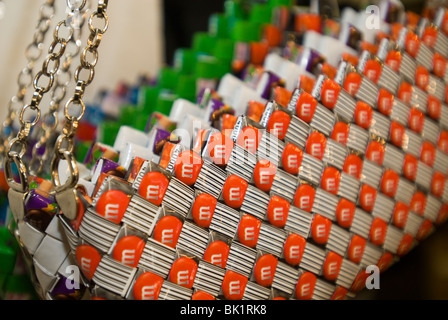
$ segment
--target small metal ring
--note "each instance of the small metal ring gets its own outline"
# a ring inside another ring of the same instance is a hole
[[[84,102],[82,101],[84,100],[77,100],[76,102],[74,98],[70,98],[72,99],[68,100],[65,106],[64,113],[65,116],[68,121],[72,121],[75,120],[79,122],[82,118],[84,115],[86,107]],[[71,116],[68,111],[69,107],[72,104],[79,104],[81,107],[81,112],[79,116]]]
[[[41,71],[39,71],[36,75],[34,81],[34,86],[35,90],[39,90],[38,89],[42,90],[42,93],[44,93],[48,92],[53,85],[54,81],[54,75],[47,75],[45,74]],[[42,87],[37,84],[42,76],[46,76],[49,78],[49,82],[46,87]]]
[[[54,34],[54,38],[60,40],[64,41],[66,43],[73,37],[74,31],[71,27],[66,25],[66,21],[64,20],[65,21],[60,21],[55,28]],[[62,26],[65,26],[70,32],[70,33],[67,39],[66,39],[59,37],[59,31]]]
[[[109,19],[105,11],[101,15],[98,11],[96,11],[92,13],[89,19],[89,29],[91,32],[92,33],[104,34],[107,30],[109,26]],[[93,27],[93,20],[95,17],[102,18],[103,21],[104,19],[105,24],[103,28],[102,29],[96,28]]]
[[[68,43],[64,40],[62,39],[54,39],[50,45],[49,48],[48,53],[51,54],[55,54],[53,57],[55,59],[60,59],[64,54],[66,50],[67,44]],[[55,49],[58,44],[60,44],[61,45],[60,50],[56,53],[54,51]]]
[[[84,67],[87,68],[91,69],[95,67],[98,62],[99,56],[97,49],[98,48],[87,46],[83,51],[81,55],[81,62]],[[87,53],[90,52],[93,56],[94,58],[92,62],[87,61]]]
[[[6,151],[6,155],[11,158],[16,154],[21,158],[24,156],[27,150],[27,146],[26,142],[16,137],[9,141]],[[17,151],[13,150],[13,149],[15,145],[17,145],[21,146],[21,147],[20,151]]]
[[[57,72],[59,69],[60,64],[60,60],[56,58],[58,57],[57,56],[55,53],[51,53],[44,61],[42,67],[42,73],[48,76],[52,75],[54,76]],[[54,62],[55,64],[53,68],[54,69],[48,70],[48,68],[50,62]]]
[[[29,184],[28,183],[28,171],[21,158],[20,154],[16,153],[11,154],[7,153],[4,159],[4,171],[6,180],[10,188],[15,191],[20,193],[24,193],[28,191]],[[11,165],[13,161],[16,165],[17,169],[18,169],[20,182],[15,182],[15,176],[13,173]]]
[[[33,107],[30,105],[25,105],[22,109],[20,113],[20,122],[23,126],[25,124],[24,117],[25,112],[28,108],[29,109],[33,111],[36,111],[36,116],[35,116],[33,121],[29,121],[31,124],[31,126],[35,126],[39,121],[41,116],[41,112],[40,108]]]
[[[86,85],[88,85],[92,82],[94,78],[95,72],[94,68],[85,68],[81,65],[75,70],[75,74],[74,74],[76,83],[77,82],[82,82]],[[86,80],[80,80],[79,77],[82,70],[89,70],[89,78]]]

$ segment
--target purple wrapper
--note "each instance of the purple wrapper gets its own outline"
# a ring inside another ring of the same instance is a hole
[[[266,76],[268,77],[265,83],[263,83],[263,85],[261,97],[267,100],[269,100],[271,97],[271,92],[273,88],[276,84],[278,84],[281,79],[280,77],[273,73],[268,71],[269,72],[265,72],[265,74],[263,78],[262,76],[263,81]]]
[[[49,213],[56,213],[57,208],[56,207],[54,199],[51,196],[47,198],[37,193],[36,190],[31,190],[28,197],[25,205],[26,211],[36,210],[43,211]]]

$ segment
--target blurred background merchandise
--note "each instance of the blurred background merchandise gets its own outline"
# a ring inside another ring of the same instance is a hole
[[[193,39],[193,34],[207,29],[210,15],[223,10],[225,0],[128,0],[126,1],[112,1],[109,6],[110,30],[101,45],[100,56],[95,80],[87,92],[86,100],[93,100],[100,89],[111,90],[120,82],[133,82],[138,75],[147,75],[154,76],[163,66],[172,64],[176,48],[191,47]],[[448,226],[446,224],[381,276],[380,290],[364,290],[358,294],[357,299],[448,299]],[[4,120],[7,103],[16,90],[16,76],[26,61],[23,53],[30,40],[33,33],[36,14],[42,1],[28,0],[4,0],[4,12],[0,21],[0,69],[2,73],[0,80],[0,118]],[[35,299],[31,285],[18,246],[6,227],[0,227],[0,298],[6,300]],[[448,5],[448,1],[440,1],[402,0],[406,9],[420,14],[424,8],[436,8]],[[376,1],[339,0],[339,8],[350,7],[359,10]],[[58,21],[66,13],[59,8],[65,7],[65,0],[56,0],[59,7],[54,21]],[[8,216],[4,202],[0,214],[0,225],[7,225]],[[309,5],[308,1],[299,1],[298,5]],[[44,47],[48,47],[49,38]]]

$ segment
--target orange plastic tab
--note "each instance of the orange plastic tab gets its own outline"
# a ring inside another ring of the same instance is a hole
[[[208,228],[210,226],[213,216],[217,203],[217,199],[210,195],[205,193],[201,193],[196,199],[192,207],[192,214],[194,222],[199,226],[204,228]]]
[[[289,235],[284,244],[283,255],[284,253],[285,260],[289,265],[296,266],[300,264],[305,249],[306,243],[306,239],[296,234]]]
[[[97,250],[93,247],[89,245],[81,245],[77,247],[75,254],[76,259],[85,277],[90,280],[92,279],[97,268],[101,260],[101,256]]]
[[[140,238],[136,236],[130,235],[122,238],[117,242],[113,250],[112,255],[114,259],[120,262],[125,265],[135,268],[138,264],[144,248],[146,243]]]
[[[158,300],[161,288],[163,284],[164,279],[156,274],[149,272],[145,272],[138,277],[133,287],[133,295],[136,300]]]

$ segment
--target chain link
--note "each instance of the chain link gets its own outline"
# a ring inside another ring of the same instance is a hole
[[[74,32],[72,27],[68,21],[72,16],[74,11],[79,12],[84,9],[86,1],[82,1],[81,6],[70,10],[66,18],[58,23],[55,28],[53,35],[53,40],[49,48],[47,57],[43,63],[42,68],[36,75],[34,79],[33,84],[35,91],[31,103],[22,107],[19,119],[21,126],[17,134],[16,138],[12,139],[6,148],[4,162],[6,179],[10,187],[16,191],[24,193],[28,190],[28,181],[21,181],[20,184],[16,183],[11,175],[12,171],[11,169],[12,159],[21,168],[25,168],[26,172],[20,172],[21,180],[28,179],[28,173],[26,167],[23,162],[23,157],[24,153],[17,154],[12,148],[17,143],[23,146],[26,144],[32,128],[37,124],[40,118],[40,104],[45,93],[47,93],[53,87],[55,75],[59,69],[60,64],[60,60],[64,54],[68,43],[73,36]],[[32,121],[25,119],[25,111],[29,109],[36,113],[34,120]],[[64,39],[63,32],[64,28],[68,30],[68,34]],[[41,8],[41,14],[45,13],[45,8]],[[59,48],[59,51],[54,51]]]
[[[71,179],[71,182],[60,185],[58,170],[60,161],[67,160],[67,154],[73,155],[74,143],[74,137],[78,128],[79,121],[81,121],[85,111],[85,105],[83,99],[86,87],[92,82],[95,74],[95,67],[98,61],[98,50],[103,34],[107,31],[109,24],[109,19],[106,12],[108,3],[108,0],[99,0],[97,8],[90,16],[88,23],[90,34],[87,41],[87,45],[80,55],[80,65],[75,69],[74,77],[76,85],[73,97],[66,102],[64,112],[66,122],[63,130],[56,142],[54,154],[51,167],[52,169],[52,179],[54,184],[57,188],[57,192],[61,192],[75,187],[77,183],[77,179]],[[75,161],[70,161],[67,165],[76,167],[70,168],[72,172],[78,172]],[[102,21],[103,27],[99,29],[93,25],[96,20]],[[88,79],[81,79],[81,71],[88,71]],[[93,54],[93,59],[88,61],[88,53]]]
[[[4,154],[8,142],[14,135],[13,123],[17,116],[18,110],[22,106],[27,90],[33,83],[33,69],[36,62],[42,55],[42,49],[45,38],[51,24],[51,20],[55,13],[55,0],[46,0],[39,9],[39,15],[38,22],[36,26],[36,30],[33,36],[33,41],[26,47],[25,54],[27,61],[26,66],[22,69],[17,78],[18,89],[16,94],[9,100],[7,107],[7,113],[6,118],[3,124],[3,131],[0,140],[0,154]]]
[[[50,169],[49,157],[53,150],[52,143],[56,138],[59,121],[58,117],[60,106],[66,95],[72,76],[71,67],[73,59],[78,56],[81,50],[81,41],[82,31],[89,9],[87,4],[78,14],[81,20],[77,20],[78,25],[73,30],[73,34],[67,44],[66,52],[55,76],[54,85],[51,91],[51,99],[48,111],[44,116],[40,130],[40,135],[37,142],[33,147],[31,160],[29,166],[31,174],[37,176],[49,173]],[[71,4],[68,3],[66,7],[71,8]]]

